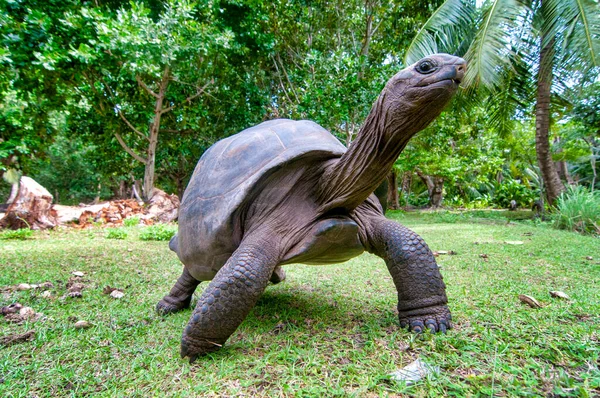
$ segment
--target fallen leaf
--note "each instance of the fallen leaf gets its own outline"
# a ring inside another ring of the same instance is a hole
[[[73,298],[82,298],[82,292],[80,291],[72,291],[67,294],[68,297]]]
[[[21,343],[33,340],[35,334],[35,330],[31,330],[24,333],[5,336],[1,338],[0,339],[0,345],[7,346],[9,346],[13,344]]]
[[[116,299],[120,299],[120,298],[124,297],[125,294],[121,291],[117,290],[113,290],[110,294],[110,296]]]
[[[43,298],[48,298],[52,297],[52,293],[49,291],[46,291],[42,292],[40,296]]]
[[[77,277],[83,277],[84,275],[84,273],[80,271],[73,271],[72,274],[73,275]]]
[[[593,257],[591,256],[586,256],[585,259],[591,261],[593,260]]]
[[[571,300],[571,298],[565,293],[561,291],[550,291],[549,293],[552,297],[564,299],[569,300]]]
[[[480,254],[479,257],[482,258],[486,263],[488,260],[489,256],[486,254]]]
[[[23,308],[22,304],[18,303],[14,303],[7,306],[5,306],[0,309],[0,314],[5,315],[17,313]]]
[[[440,372],[439,367],[429,365],[420,359],[417,359],[406,366],[390,374],[391,379],[398,381],[404,381],[407,385],[411,385],[417,382],[427,376],[431,374],[436,374]]]
[[[24,307],[19,310],[19,314],[22,316],[26,317],[30,317],[35,316],[35,310],[31,307]]]
[[[30,284],[24,283],[20,283],[22,284],[17,285],[15,289],[15,290],[20,291],[24,291],[32,289],[32,286]]]
[[[84,320],[79,320],[81,321],[77,321],[74,326],[78,329],[86,329],[91,327],[92,326],[89,322]]]
[[[506,241],[503,243],[507,244],[512,245],[522,245],[525,243],[522,241]]]
[[[530,296],[521,294],[518,297],[520,301],[528,305],[533,308],[542,308],[542,305],[534,298]]]

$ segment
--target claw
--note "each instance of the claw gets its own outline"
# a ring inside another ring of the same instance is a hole
[[[418,320],[411,322],[410,329],[415,332],[418,333],[422,333],[425,328],[425,326],[422,321]]]
[[[425,324],[429,330],[433,333],[435,333],[437,330],[437,322],[433,319],[427,319],[425,322]]]
[[[440,323],[439,326],[439,331],[444,334],[446,333],[447,329],[445,324],[444,323]]]

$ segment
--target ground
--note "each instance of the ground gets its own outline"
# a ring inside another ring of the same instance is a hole
[[[35,330],[33,340],[0,348],[0,396],[80,396],[90,394],[101,396],[419,396],[596,396],[600,394],[599,354],[600,350],[600,239],[556,230],[529,222],[508,222],[501,213],[456,214],[448,213],[420,214],[393,213],[389,215],[422,235],[434,251],[453,251],[437,258],[446,282],[456,327],[445,335],[414,335],[398,328],[395,290],[382,260],[368,254],[336,266],[286,265],[287,281],[269,288],[256,307],[223,349],[190,365],[179,358],[180,337],[191,311],[162,318],[154,313],[155,303],[171,288],[182,268],[165,241],[141,241],[139,227],[124,227],[127,236],[98,228],[35,233],[29,241],[0,240],[0,286],[52,282],[51,297],[42,297],[41,289],[21,291],[3,290],[0,307],[19,302],[43,314],[40,319],[17,324],[0,319],[0,335],[7,336]],[[439,373],[410,387],[392,380],[387,375],[418,358],[441,369]],[[68,280],[85,284],[81,298],[66,298]],[[521,293],[539,300],[543,308],[534,309],[518,301]],[[102,292],[106,285],[123,290],[120,300]],[[572,301],[551,297],[548,291],[564,291]],[[89,329],[75,329],[75,323],[81,319],[92,323]],[[74,270],[85,273],[82,278],[73,277]]]

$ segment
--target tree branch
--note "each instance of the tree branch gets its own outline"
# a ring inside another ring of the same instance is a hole
[[[177,104],[168,107],[161,110],[160,114],[165,114],[173,109],[186,103],[186,102],[189,103],[194,99],[198,97],[203,94],[205,90],[209,85],[213,83],[212,79],[202,87],[201,88],[197,88],[198,90],[194,95],[190,96],[183,101]]]
[[[121,111],[122,110],[117,110],[118,113],[122,120],[136,133],[141,137],[147,140],[149,140],[149,138],[134,127],[125,117]]]
[[[138,75],[135,76],[135,77],[138,84],[141,87],[148,93],[154,97],[159,99],[159,95],[152,90],[142,81],[140,76]]]
[[[124,141],[120,135],[120,134],[115,132],[114,134],[118,141],[125,151],[129,154],[135,159],[139,161],[144,164],[148,163],[147,162],[147,159],[145,159],[134,152]]]

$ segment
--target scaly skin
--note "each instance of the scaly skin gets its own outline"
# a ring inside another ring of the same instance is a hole
[[[189,357],[192,363],[198,356],[218,350],[246,317],[264,291],[274,270],[280,259],[280,253],[272,232],[258,231],[247,236],[238,248],[220,270],[203,293],[182,336],[181,349],[181,358]]]
[[[444,283],[433,254],[421,237],[412,231],[398,223],[381,217],[370,222],[370,251],[384,259],[398,292],[398,308],[400,325],[416,332],[421,332],[427,329],[433,332],[440,332],[445,333],[447,329],[452,328],[450,311],[447,306],[447,299]]]
[[[193,294],[200,282],[192,277],[186,268],[184,267],[182,274],[178,279],[176,283],[167,296],[160,300],[156,307],[156,310],[159,314],[164,315],[174,313],[180,311],[189,307],[191,300]]]

